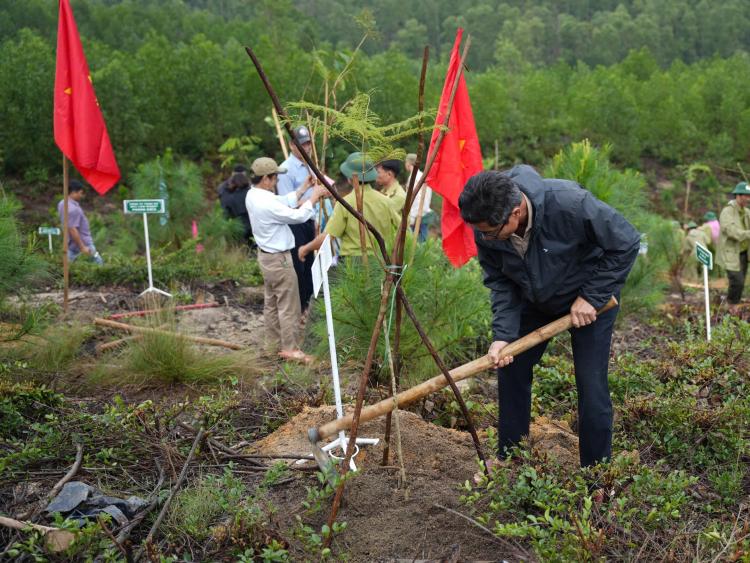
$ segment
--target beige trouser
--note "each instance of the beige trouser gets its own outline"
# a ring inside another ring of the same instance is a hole
[[[290,252],[277,253],[271,254],[258,250],[258,261],[264,280],[264,317],[266,332],[266,348],[271,353],[280,350],[298,350],[300,345],[299,339],[301,312],[298,283]]]

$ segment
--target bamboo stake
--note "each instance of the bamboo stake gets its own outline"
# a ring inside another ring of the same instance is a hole
[[[63,310],[66,314],[69,309],[69,262],[68,258],[69,236],[69,208],[68,204],[69,188],[69,164],[67,158],[63,154],[63,247],[63,275],[64,281]]]
[[[327,78],[325,82],[324,105],[323,132],[322,137],[321,157],[320,162],[321,171],[325,174],[326,168],[326,154],[328,138],[328,124],[327,120],[328,118],[329,88],[328,81]]]
[[[201,337],[186,335],[174,332],[145,327],[136,326],[100,318],[94,318],[94,324],[136,333],[162,335],[181,338],[201,344],[227,348],[235,350],[242,350],[245,348],[241,345],[217,339]]]
[[[402,316],[402,304],[399,299],[396,304],[396,323],[395,327],[393,364],[395,371],[395,384],[391,394],[396,395],[400,381],[401,364],[400,355],[401,330]],[[418,139],[417,159],[411,173],[407,191],[407,204],[410,198],[415,183],[417,166],[421,161],[424,149],[424,134],[422,130],[422,120],[420,116],[419,127],[420,131]],[[424,106],[424,95],[427,65],[429,58],[429,46],[424,46],[418,94],[418,111],[421,116]],[[389,412],[386,421],[382,465],[387,465],[389,461],[391,425],[391,416]],[[406,228],[398,233],[402,237],[397,240],[397,252],[395,261],[398,267],[403,265],[403,250],[405,242]],[[402,213],[402,223],[406,220],[408,225],[409,213]],[[405,203],[404,210],[411,209]]]
[[[362,187],[359,182],[358,175],[353,173],[351,180],[354,189],[357,208],[357,210],[363,217],[363,198],[364,196]],[[368,251],[367,238],[365,230],[365,225],[359,222],[359,230],[360,244],[363,264],[366,269],[368,266]]]
[[[284,158],[285,160],[288,159],[289,154],[287,146],[281,130],[278,114],[274,106],[272,109],[272,114],[275,125],[275,127]]]

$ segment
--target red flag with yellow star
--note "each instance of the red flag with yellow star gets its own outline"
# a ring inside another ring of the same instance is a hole
[[[461,218],[458,206],[458,199],[466,182],[470,177],[483,169],[482,157],[465,79],[462,72],[458,85],[448,125],[449,130],[446,134],[425,182],[443,197],[441,224],[444,251],[447,257],[454,266],[460,267],[477,254],[473,230]],[[460,59],[459,48],[463,30],[459,28],[452,51],[435,125],[442,125],[447,109],[453,84],[459,69]],[[429,155],[440,133],[437,127],[433,132]]]
[[[120,177],[120,173],[96,96],[69,0],[60,0],[57,45],[57,54],[54,99],[54,135],[56,144],[86,180],[98,193],[103,194],[113,187]]]

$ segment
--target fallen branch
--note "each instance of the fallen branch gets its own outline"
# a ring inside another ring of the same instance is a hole
[[[201,344],[227,348],[235,350],[242,350],[245,348],[241,345],[217,339],[192,336],[182,334],[174,332],[145,327],[136,326],[100,318],[94,318],[94,324],[131,332],[146,334],[155,334],[181,338]]]
[[[76,457],[73,465],[66,475],[57,482],[45,499],[45,504],[52,500],[62,490],[63,486],[73,478],[78,471],[83,461],[83,444],[76,444]]]
[[[95,347],[95,351],[97,355],[99,355],[106,351],[117,348],[126,344],[131,341],[138,340],[143,338],[143,336],[139,334],[118,339],[110,342],[97,344]]]
[[[138,317],[165,312],[176,311],[181,311],[219,307],[221,303],[215,302],[209,303],[197,303],[164,308],[131,311],[109,315],[107,318],[113,320],[131,317]]]
[[[224,454],[230,457],[243,457],[241,453],[225,445],[212,437],[208,436],[207,441],[208,443],[220,451]],[[184,422],[178,422],[178,426],[192,433],[192,434],[196,434],[198,431],[190,425]],[[263,465],[257,463],[255,465]]]
[[[58,552],[66,550],[76,538],[75,534],[69,531],[57,528],[44,526],[24,521],[16,520],[11,518],[0,516],[0,525],[13,529],[22,531],[27,530],[31,530],[40,532],[44,538],[48,549],[53,552]]]
[[[43,506],[47,506],[53,498],[59,494],[65,484],[71,480],[76,474],[80,468],[83,460],[83,444],[76,444],[76,457],[73,465],[69,471],[56,483],[47,495],[36,504],[33,508],[19,516],[20,520],[30,519],[34,519]]]
[[[491,536],[491,539],[500,544],[505,545],[511,549],[519,560],[529,560],[529,554],[514,542],[512,543],[504,539],[497,536],[489,529],[476,520],[457,511],[434,502],[433,506],[440,509],[444,510],[465,520]]]

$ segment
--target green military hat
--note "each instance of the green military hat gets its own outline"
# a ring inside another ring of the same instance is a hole
[[[731,193],[738,195],[750,195],[750,186],[748,186],[748,183],[743,181],[743,182],[738,183],[734,189]]]
[[[703,217],[703,221],[713,221],[717,219],[717,217],[716,213],[712,211],[707,211]]]
[[[689,229],[693,229],[698,227],[696,226],[698,226],[696,222],[691,220],[691,221],[687,223],[687,228]]]
[[[360,181],[366,183],[375,181],[377,174],[374,165],[370,160],[366,159],[364,154],[360,152],[355,152],[350,154],[340,166],[340,170],[347,179],[351,179],[353,174],[357,174]]]

